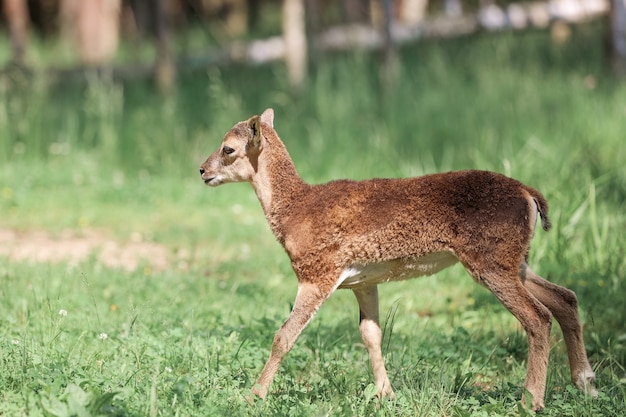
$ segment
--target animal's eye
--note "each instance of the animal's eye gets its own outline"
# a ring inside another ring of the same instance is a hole
[[[235,150],[233,148],[226,146],[224,146],[223,149],[224,154],[228,155],[232,154]]]

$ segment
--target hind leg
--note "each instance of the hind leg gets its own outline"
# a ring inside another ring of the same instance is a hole
[[[579,318],[577,297],[573,291],[549,282],[532,271],[527,264],[522,264],[521,273],[524,285],[541,303],[547,307],[558,322],[562,330],[567,350],[572,380],[578,388],[595,397],[597,392],[593,384],[595,376],[588,361],[583,341],[582,328]]]
[[[547,366],[549,354],[549,341],[551,326],[551,315],[549,310],[523,286],[519,278],[518,271],[490,271],[483,274],[478,274],[477,280],[489,289],[498,299],[519,321],[526,332],[529,346],[527,374],[525,384],[526,389],[532,396],[532,410],[541,410],[544,406],[544,399],[547,375]],[[521,402],[525,404],[524,397]]]
[[[382,398],[386,398],[395,399],[395,394],[391,386],[385,367],[381,349],[382,333],[379,323],[378,291],[376,286],[371,286],[353,290],[358,302],[360,311],[360,324],[359,326],[363,341],[368,351],[371,365],[376,385],[378,389],[378,396]]]

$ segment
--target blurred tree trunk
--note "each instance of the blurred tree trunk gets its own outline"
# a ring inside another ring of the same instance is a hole
[[[362,0],[343,0],[343,12],[345,16],[345,21],[349,23],[362,23],[366,21],[367,17],[367,7],[366,3]]]
[[[229,0],[225,2],[228,12],[225,21],[228,33],[232,36],[239,36],[245,34],[248,28],[248,4],[247,0]]]
[[[29,17],[27,1],[25,0],[4,0],[3,7],[8,24],[10,35],[12,51],[12,58],[14,63],[18,65],[23,65],[24,61],[24,55],[25,47],[28,35],[28,29]]]
[[[609,38],[611,59],[614,69],[618,74],[623,76],[626,75],[626,0],[611,0],[611,9],[609,17],[610,21],[610,34]]]
[[[291,86],[296,92],[303,89],[307,74],[307,49],[305,23],[304,0],[284,0],[283,5],[283,33],[285,49],[285,56],[289,80]]]
[[[260,4],[261,0],[247,0],[247,16],[248,28],[250,32],[254,32],[258,28],[258,24],[260,9]]]
[[[305,14],[305,25],[307,44],[309,59],[313,62],[318,62],[323,56],[322,51],[316,41],[316,39],[321,30],[322,24],[321,9],[319,0],[304,0]]]
[[[305,12],[306,20],[305,24],[307,28],[307,32],[309,36],[318,34],[320,32],[322,25],[321,9],[319,0],[305,0]]]
[[[400,2],[399,15],[399,19],[402,23],[410,25],[414,25],[419,23],[423,21],[426,16],[428,4],[428,0],[403,0]]]
[[[385,18],[384,3],[387,0],[369,0],[369,10],[370,20],[373,26],[377,28],[383,27],[385,23]]]
[[[99,67],[108,64],[116,52],[119,40],[119,28],[121,0],[62,0],[61,6],[62,22],[62,30],[73,42],[83,63],[87,65]]]
[[[382,74],[383,84],[386,88],[392,86],[397,78],[398,72],[398,61],[397,53],[391,31],[392,31],[393,17],[393,0],[382,0],[384,17],[383,26],[383,63]]]
[[[176,75],[176,69],[171,50],[171,15],[167,0],[156,0],[156,25],[158,53],[155,73],[157,84],[162,92],[169,92],[173,87]]]
[[[137,34],[141,36],[152,35],[156,32],[155,21],[155,13],[152,2],[148,2],[144,0],[127,0],[133,16]]]

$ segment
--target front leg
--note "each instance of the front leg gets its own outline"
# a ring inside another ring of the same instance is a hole
[[[251,393],[263,399],[266,397],[269,387],[276,374],[285,355],[291,350],[297,339],[313,317],[321,305],[329,296],[330,292],[324,291],[314,284],[306,283],[300,283],[292,312],[287,320],[275,335],[270,356],[254,386]]]
[[[353,290],[358,302],[360,311],[360,323],[359,327],[363,341],[368,351],[370,361],[373,372],[376,385],[378,389],[378,396],[394,399],[395,395],[388,377],[381,351],[382,333],[379,322],[379,317],[378,294],[377,285]]]

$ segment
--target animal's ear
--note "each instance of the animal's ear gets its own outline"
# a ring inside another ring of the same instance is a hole
[[[269,108],[262,113],[261,117],[261,121],[273,127],[274,116],[274,112],[273,109]]]
[[[250,131],[250,136],[248,140],[248,144],[250,148],[258,148],[261,143],[261,116],[255,115],[248,120],[247,124]]]

